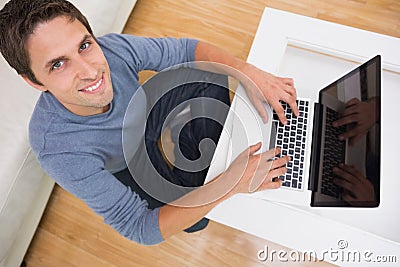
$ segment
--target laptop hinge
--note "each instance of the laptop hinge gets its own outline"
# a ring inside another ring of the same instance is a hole
[[[310,166],[309,171],[310,169],[309,178],[308,189],[312,191],[317,191],[318,185],[319,167],[321,147],[321,139],[323,116],[322,117],[323,106],[318,103],[314,103],[314,118],[313,123],[312,140],[311,153]]]

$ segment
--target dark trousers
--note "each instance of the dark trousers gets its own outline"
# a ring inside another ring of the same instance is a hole
[[[203,184],[211,161],[229,109],[230,103],[227,76],[190,69],[178,69],[157,74],[156,77],[145,83],[143,87],[147,100],[147,118],[144,138],[141,146],[128,164],[129,168],[113,175],[147,201],[151,209],[160,207],[180,196],[175,195],[170,198],[155,197],[146,187],[150,177],[158,176],[173,184],[177,185],[181,188],[192,189]],[[171,131],[171,137],[174,144],[174,152],[175,160],[172,168],[166,163],[160,148],[160,136],[166,125]],[[194,232],[205,228],[209,222],[205,218],[184,231],[189,232]],[[156,181],[152,185],[163,192],[162,186]],[[181,196],[189,191],[182,190]]]

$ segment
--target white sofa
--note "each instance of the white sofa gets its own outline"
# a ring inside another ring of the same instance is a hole
[[[0,259],[0,267],[10,266],[14,267],[20,265],[32,239],[52,190],[54,183],[41,169],[30,148],[28,138],[28,125],[30,117],[39,94],[39,92],[29,87],[9,66],[2,56],[0,56],[0,80],[1,84],[0,111],[1,116],[0,137]],[[93,0],[89,1],[77,0],[69,0],[74,4],[86,15],[96,35],[99,36],[109,32],[121,32],[137,0]],[[0,9],[2,9],[8,0],[0,0]]]

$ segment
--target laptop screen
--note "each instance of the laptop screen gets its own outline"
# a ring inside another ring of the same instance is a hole
[[[312,206],[327,206],[336,207],[340,206],[357,207],[378,207],[380,199],[380,106],[381,84],[381,57],[378,55],[320,91],[319,98],[319,106],[315,111],[320,119],[318,125],[319,137],[317,138],[319,143],[318,164],[314,164],[314,169],[318,169],[317,174],[317,184],[315,184],[312,196]]]

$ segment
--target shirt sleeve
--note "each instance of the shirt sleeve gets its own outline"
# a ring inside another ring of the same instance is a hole
[[[138,72],[142,70],[148,70],[161,71],[167,68],[180,64],[195,61],[195,51],[198,41],[193,39],[183,38],[148,38],[125,34],[109,34],[102,37],[99,37],[98,40],[103,49],[107,49],[109,57],[107,60],[113,60],[113,57],[124,60],[134,68],[133,71]]]
[[[129,239],[141,244],[148,245],[152,245],[162,242],[163,240],[159,227],[158,218],[159,209],[150,210],[146,201],[141,200],[140,196],[129,188],[120,182],[108,171],[102,168],[103,164],[101,160],[91,155],[78,155],[74,153],[63,153],[61,154],[44,156],[40,159],[43,169],[62,187],[84,201],[91,209],[104,218],[104,222],[114,228],[122,235]]]

